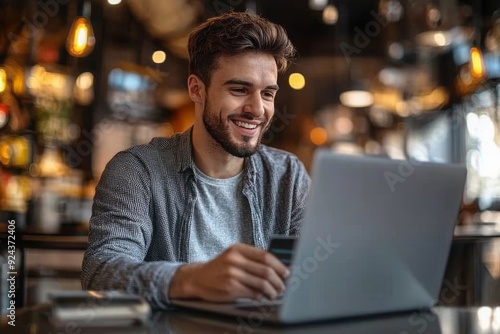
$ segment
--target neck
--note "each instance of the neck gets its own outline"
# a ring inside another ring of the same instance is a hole
[[[210,135],[206,130],[203,125],[196,124],[193,128],[192,137],[193,156],[194,162],[199,170],[205,174],[213,178],[228,178],[236,175],[242,171],[244,160],[243,158],[236,157],[226,152]]]

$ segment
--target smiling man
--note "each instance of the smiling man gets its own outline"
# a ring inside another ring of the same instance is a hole
[[[194,30],[189,39],[189,63],[188,92],[195,105],[195,122],[188,131],[168,138],[155,138],[149,144],[134,147],[119,153],[109,162],[96,189],[92,217],[90,221],[89,245],[83,261],[82,284],[84,289],[118,289],[142,295],[156,308],[167,307],[171,298],[197,298],[212,301],[232,301],[238,298],[274,298],[283,292],[289,271],[278,259],[265,250],[273,235],[292,235],[298,233],[303,216],[310,181],[302,163],[292,154],[262,145],[261,140],[274,115],[274,100],[279,88],[277,84],[278,73],[285,71],[296,52],[282,27],[252,14],[232,12],[208,20]]]

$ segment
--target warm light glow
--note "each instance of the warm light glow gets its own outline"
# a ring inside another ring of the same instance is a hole
[[[27,166],[29,161],[30,155],[30,143],[26,138],[22,137],[9,137],[5,138],[0,141],[0,163],[6,166],[15,167],[20,167]]]
[[[335,129],[339,135],[343,136],[351,134],[354,128],[354,125],[352,120],[348,117],[344,116],[339,116],[335,121],[335,125],[334,123]]]
[[[31,69],[26,80],[26,85],[32,95],[44,94],[48,94],[57,99],[67,99],[71,97],[73,92],[73,78],[63,73],[45,71],[47,70],[39,65],[34,65]]]
[[[38,164],[40,176],[49,176],[56,177],[64,175],[67,171],[67,167],[64,163],[62,158],[58,151],[54,148],[50,147],[45,147]]]
[[[335,6],[331,5],[327,5],[323,10],[322,14],[323,20],[325,24],[333,25],[337,23],[339,14],[337,9]]]
[[[84,17],[77,17],[74,21],[71,28],[67,39],[66,46],[68,51],[72,56],[79,57],[84,57],[88,55],[93,49],[95,44],[95,38],[92,27],[89,20]]]
[[[6,88],[7,84],[7,75],[5,69],[1,68],[0,69],[0,93],[4,92]]]
[[[152,59],[154,63],[159,64],[165,62],[166,58],[166,54],[164,51],[158,50],[159,51],[155,51],[152,56]]]
[[[402,44],[397,42],[393,43],[391,43],[388,48],[388,53],[391,58],[398,60],[402,59],[404,55],[404,48]]]
[[[117,5],[121,3],[121,0],[107,0],[108,4],[113,5]]]
[[[395,109],[398,115],[405,117],[409,115],[408,104],[407,102],[403,101],[398,101],[395,106]]]
[[[13,73],[14,73],[12,80],[12,88],[14,93],[18,95],[24,95],[25,87],[25,74],[24,69],[21,68],[15,65],[14,69]]]
[[[88,72],[84,72],[79,75],[76,80],[74,88],[73,93],[74,100],[78,103],[82,105],[90,105],[94,98],[93,86],[94,82],[94,77],[92,73]]]
[[[367,107],[373,104],[374,98],[372,93],[368,91],[358,90],[354,90],[341,93],[339,97],[341,103],[345,106],[355,108]]]
[[[300,73],[291,73],[289,77],[289,83],[290,87],[296,90],[300,90],[304,88],[305,86],[305,77]]]
[[[437,31],[427,31],[421,33],[416,36],[417,44],[422,46],[433,47],[446,47],[450,45],[453,37],[453,34],[449,32]]]
[[[435,110],[446,104],[449,100],[449,94],[446,88],[440,86],[425,94],[420,95],[416,95],[411,98],[412,106],[420,110],[426,110],[430,111]]]
[[[323,144],[326,143],[327,139],[327,132],[324,128],[320,127],[315,127],[317,128],[313,128],[310,133],[310,139],[313,144],[318,146]]]
[[[0,142],[0,162],[4,165],[9,165],[11,158],[11,150],[9,146],[6,142]]]
[[[445,46],[450,43],[446,40],[446,36],[442,33],[435,33],[434,36],[434,40],[437,46]]]
[[[84,90],[89,89],[93,86],[93,82],[94,78],[91,72],[84,72],[79,75],[76,81],[76,85],[78,89]]]
[[[470,50],[470,55],[471,59],[470,63],[471,71],[472,76],[476,78],[480,78],[484,76],[484,66],[482,54],[480,50],[476,47],[472,47]]]

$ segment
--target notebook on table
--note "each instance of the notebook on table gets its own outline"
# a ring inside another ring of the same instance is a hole
[[[246,318],[253,317],[262,321],[290,324],[348,317],[424,309],[432,307],[438,299],[463,193],[467,169],[462,165],[438,163],[413,162],[375,157],[341,155],[328,151],[316,151],[313,161],[312,183],[310,196],[299,238],[294,243],[293,255],[290,261],[291,274],[286,283],[287,287],[280,301],[232,303],[217,303],[189,300],[173,300],[172,304],[181,307]]]

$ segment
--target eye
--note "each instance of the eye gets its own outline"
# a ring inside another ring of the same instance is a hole
[[[231,92],[236,95],[242,95],[246,93],[247,91],[247,89],[243,87],[234,87],[230,89]]]
[[[273,101],[275,97],[275,94],[277,94],[273,91],[264,91],[262,94],[263,98],[269,101]]]

